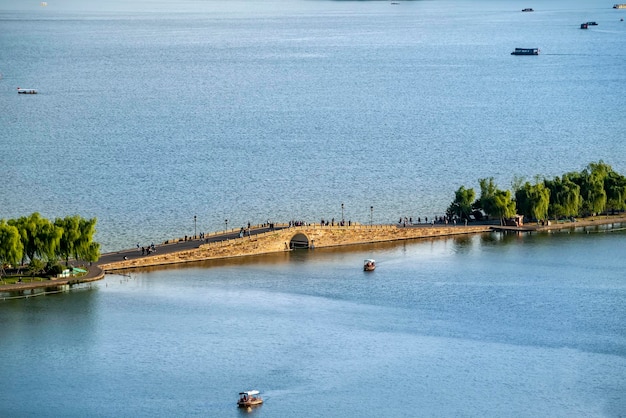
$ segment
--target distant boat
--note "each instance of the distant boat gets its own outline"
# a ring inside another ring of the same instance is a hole
[[[586,22],[588,26],[594,26],[598,25],[598,23],[594,21],[590,21],[592,22]]]
[[[371,259],[366,259],[364,262],[364,271],[374,271],[376,267],[376,265],[375,260]]]
[[[531,12],[535,11],[531,8],[526,8],[522,9],[522,12]]]
[[[21,88],[19,87],[17,88],[18,94],[37,94],[37,90],[35,89],[25,88]]]
[[[588,29],[588,23],[583,23],[580,25],[580,29]]]
[[[510,54],[513,55],[538,55],[539,53],[539,49],[537,48],[515,48],[515,50]]]
[[[250,407],[261,405],[263,402],[262,398],[257,396],[260,392],[257,390],[252,390],[239,393],[239,399],[237,403],[239,407],[252,408]]]
[[[626,4],[614,4],[613,8],[616,9],[626,9]]]

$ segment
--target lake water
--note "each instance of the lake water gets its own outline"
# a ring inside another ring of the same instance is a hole
[[[419,416],[618,417],[626,414],[626,294],[624,246],[626,232],[503,235],[495,234],[394,245],[378,245],[342,251],[303,251],[260,258],[133,273],[130,277],[110,276],[87,290],[1,302],[0,347],[4,360],[0,375],[4,388],[0,393],[0,416],[199,416],[232,417],[246,415],[235,404],[239,390],[261,389],[265,402],[253,415],[267,417],[392,417]],[[379,262],[375,273],[361,271],[362,258],[374,255]]]
[[[74,214],[98,218],[98,240],[105,252],[194,233],[194,229],[211,231],[265,221],[340,219],[342,202],[347,220],[379,223],[442,214],[460,185],[477,188],[477,179],[493,176],[501,188],[508,188],[515,176],[560,175],[601,159],[626,175],[626,94],[626,12],[594,0],[546,1],[536,4],[490,0],[385,2],[317,1],[48,1],[49,6],[10,0],[0,3],[0,218],[18,217],[37,211],[49,218]],[[28,299],[0,301],[0,383],[0,416],[242,416],[235,404],[239,390],[261,389],[266,403],[252,415],[269,417],[538,416],[626,416],[626,232],[615,230],[537,235],[488,235],[326,251],[318,250],[133,273],[131,277],[111,276],[85,290]],[[511,57],[514,47],[539,47],[538,57]],[[370,275],[361,271],[363,258],[377,258],[379,268]],[[17,87],[38,88],[39,95],[17,95]],[[585,20],[600,23],[586,31],[578,29]]]
[[[225,228],[272,221],[340,219],[343,202],[346,219],[361,222],[389,223],[401,217],[442,215],[461,185],[478,189],[478,178],[494,177],[500,188],[509,188],[514,177],[557,176],[602,159],[623,175],[626,171],[626,126],[621,115],[626,105],[626,24],[618,20],[626,13],[594,0],[544,1],[532,14],[519,11],[529,4],[492,1],[414,1],[393,5],[387,2],[311,1],[217,1],[105,2],[65,0],[41,7],[38,2],[5,1],[0,6],[0,126],[1,217],[17,217],[37,211],[49,218],[74,214],[98,218],[97,238],[105,252],[186,235]],[[539,57],[510,56],[515,47],[540,47]],[[17,86],[40,90],[36,96],[16,95]],[[591,20],[600,24],[586,31],[578,29],[581,22]]]

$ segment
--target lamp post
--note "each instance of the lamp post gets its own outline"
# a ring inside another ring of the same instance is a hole
[[[228,229],[228,219],[225,219],[225,231],[229,230]]]
[[[342,222],[342,226],[344,223],[344,205],[345,204],[341,203],[342,217],[341,216]]]
[[[197,227],[196,229],[197,223],[197,215],[194,215],[194,239],[196,238],[197,234]]]
[[[373,222],[373,206],[370,206],[370,226],[372,226]]]

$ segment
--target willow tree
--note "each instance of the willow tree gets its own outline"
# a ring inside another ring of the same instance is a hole
[[[488,178],[484,179],[479,179],[480,192],[480,196],[476,201],[473,206],[476,208],[482,209],[486,214],[491,215],[496,211],[495,206],[495,195],[497,188],[494,182],[494,178]]]
[[[54,224],[63,231],[62,233],[57,253],[60,257],[64,258],[67,265],[70,257],[87,261],[97,261],[99,254],[99,244],[93,242],[93,238],[95,233],[96,218],[89,219],[85,219],[77,215],[61,218],[57,218]]]
[[[481,190],[481,194],[478,200],[475,202],[474,206],[482,209],[488,214],[499,218],[502,224],[503,218],[515,216],[516,212],[516,205],[511,196],[511,192],[507,190],[499,190],[492,177],[487,179],[480,179],[479,183]]]
[[[14,226],[18,229],[24,249],[24,254],[32,262],[38,258],[47,261],[54,260],[56,256],[62,234],[62,229],[56,226],[47,219],[41,217],[40,214],[36,212],[27,217],[21,217],[16,220],[10,220],[9,224]],[[24,263],[24,255],[21,262]]]
[[[463,219],[469,219],[470,215],[472,211],[472,204],[475,199],[475,191],[472,189],[467,189],[462,185],[455,193],[455,198],[449,207],[447,211],[448,215],[455,215]]]
[[[0,220],[0,274],[4,274],[4,265],[7,264],[15,265],[19,263],[23,257],[24,250],[18,229],[15,226],[7,224],[4,220]]]
[[[544,180],[544,184],[549,191],[549,199],[548,214],[556,219],[564,217],[578,216],[582,205],[582,198],[580,192],[580,186],[572,181],[566,174],[562,178],[556,177],[552,180]]]
[[[579,185],[582,202],[581,208],[584,214],[596,214],[605,210],[607,202],[607,195],[604,186],[604,182],[613,168],[601,161],[597,163],[590,163],[581,173],[569,173],[565,175],[575,183]]]
[[[546,186],[544,182],[537,179],[534,185],[528,182],[526,182],[515,190],[515,201],[519,213],[531,219],[539,220],[547,218],[550,199],[550,191]]]
[[[622,210],[626,209],[626,177],[611,170],[608,174],[604,182],[604,186],[607,197],[607,208],[614,210]]]
[[[494,196],[495,210],[494,215],[497,215],[500,219],[501,225],[504,218],[508,218],[512,217],[516,215],[516,205],[515,201],[513,201],[511,193],[509,190],[497,190]]]

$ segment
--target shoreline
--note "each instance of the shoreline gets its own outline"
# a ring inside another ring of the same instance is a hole
[[[138,269],[240,257],[256,256],[271,253],[292,251],[288,248],[283,248],[279,234],[289,235],[325,233],[327,243],[310,247],[319,248],[347,247],[351,245],[364,245],[385,242],[401,242],[412,240],[446,238],[461,235],[471,235],[489,232],[537,233],[615,224],[626,224],[626,214],[598,216],[589,218],[578,218],[573,221],[558,222],[545,225],[535,224],[528,224],[520,226],[502,226],[494,224],[460,225],[421,224],[403,227],[396,225],[382,225],[368,226],[358,225],[347,227],[288,227],[280,224],[277,229],[257,231],[257,235],[240,238],[238,235],[226,232],[221,235],[215,234],[215,240],[211,243],[199,240],[166,242],[157,247],[159,251],[150,256],[140,256],[135,248],[102,254],[99,261],[88,267],[88,273],[82,277],[61,278],[42,281],[0,285],[0,293],[20,293],[49,288],[68,289],[77,284],[93,282],[104,278],[105,274]],[[279,245],[267,244],[272,240],[277,241]]]

